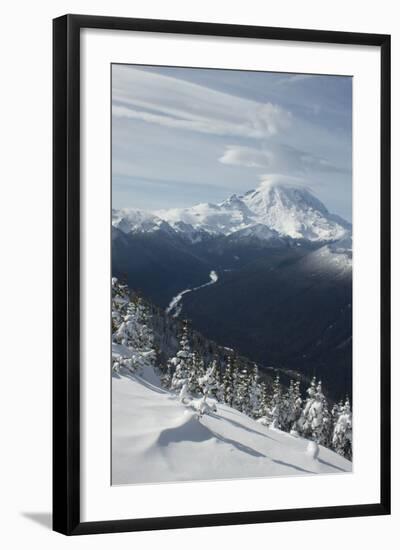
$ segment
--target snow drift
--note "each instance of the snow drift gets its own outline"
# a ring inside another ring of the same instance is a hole
[[[161,388],[157,375],[151,367],[146,367],[133,374],[128,372],[112,374],[112,484],[128,484],[276,476],[327,474],[341,474],[352,470],[351,462],[320,445],[318,456],[314,458],[316,452],[310,453],[308,440],[269,428],[224,404],[216,404],[216,413],[204,415],[200,418],[190,406],[182,404],[176,396]]]

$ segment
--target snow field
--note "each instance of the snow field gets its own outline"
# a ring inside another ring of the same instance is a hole
[[[152,367],[141,369],[141,374],[131,374],[127,372],[114,373],[112,380],[112,484],[127,484],[278,476],[351,473],[352,463],[331,451],[314,443],[312,449],[308,440],[266,427],[236,410],[218,403],[216,413],[206,414],[200,418],[190,405],[181,403],[177,397],[161,388],[157,376]]]

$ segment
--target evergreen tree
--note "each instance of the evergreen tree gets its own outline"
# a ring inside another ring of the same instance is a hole
[[[152,331],[149,325],[149,312],[143,300],[140,296],[135,296],[128,308],[136,318],[136,324],[135,343],[136,349],[145,350],[149,348],[154,348],[154,339]]]
[[[289,388],[282,394],[281,409],[280,419],[281,429],[285,431],[290,431],[292,428],[294,423],[298,420],[299,416],[297,411],[298,407],[298,400],[300,396],[298,395],[297,390],[298,388],[293,380],[290,380]]]
[[[191,363],[189,371],[188,380],[188,389],[192,395],[196,395],[201,393],[202,389],[199,383],[200,378],[205,375],[205,371],[204,360],[200,356],[198,352],[193,352],[191,359]]]
[[[259,379],[258,367],[255,364],[250,375],[249,394],[249,416],[254,418],[258,418],[263,415],[260,414],[262,392],[262,388]]]
[[[314,377],[307,391],[308,395],[306,402],[299,421],[299,425],[303,436],[312,440],[319,444],[325,445],[329,445],[331,429],[331,419],[326,399],[322,391],[322,387],[321,382],[316,383],[316,378]]]
[[[127,291],[127,287],[119,282],[117,278],[113,277],[112,280],[112,328],[113,342],[114,340],[114,336],[119,326],[122,321],[122,318],[129,303],[129,300]]]
[[[214,360],[208,368],[206,372],[198,379],[198,383],[200,388],[203,395],[204,396],[208,397],[215,388],[216,385],[215,380],[215,375],[217,368],[217,362]]]
[[[139,297],[135,296],[131,299],[129,295],[128,286],[121,284],[116,278],[112,278],[112,342],[123,347],[113,354],[113,372],[119,372],[122,366],[132,371],[138,366],[155,366],[156,356],[153,333],[151,329],[148,325],[149,315],[147,306]]]
[[[265,382],[261,382],[259,386],[259,405],[258,410],[255,414],[255,418],[264,419],[266,424],[266,421],[268,409],[268,396],[267,387]]]
[[[235,383],[235,393],[234,398],[233,407],[241,412],[248,415],[250,411],[250,388],[251,378],[247,367],[241,365],[239,359],[236,358],[235,363],[235,369],[237,373]]]
[[[224,403],[224,396],[223,377],[220,364],[215,358],[214,360],[216,367],[214,373],[214,385],[211,391],[211,395],[220,403]]]
[[[280,383],[280,378],[278,374],[273,382],[272,395],[269,407],[267,411],[267,419],[269,424],[271,428],[276,429],[281,429],[283,422],[283,414],[284,416],[282,393],[282,389]]]
[[[334,427],[338,419],[340,414],[343,407],[343,400],[340,400],[339,403],[335,403],[332,408],[331,413],[332,422],[333,426]]]
[[[160,378],[161,383],[163,387],[167,388],[171,388],[173,372],[173,369],[171,364],[169,360],[162,370],[162,374]]]
[[[212,412],[217,412],[216,404],[208,400],[212,389],[215,387],[215,380],[214,376],[217,366],[216,361],[213,361],[203,376],[199,378],[198,383],[201,388],[203,396],[202,398],[196,401],[192,402],[192,405],[197,412],[200,417],[204,414],[208,414]]]
[[[327,401],[322,391],[322,385],[320,381],[317,386],[314,406],[315,419],[313,423],[313,440],[317,443],[324,446],[329,446],[331,442],[332,432],[331,416],[328,407]]]
[[[188,336],[188,328],[186,320],[183,325],[183,326],[179,349],[175,356],[168,361],[168,367],[172,373],[171,380],[171,389],[176,390],[180,390],[184,383],[188,381],[193,363],[193,355]]]
[[[228,356],[226,365],[223,377],[223,402],[227,404],[228,406],[232,407],[234,402],[235,392],[235,375],[234,368],[231,356]]]
[[[306,392],[307,393],[307,397],[305,401],[304,406],[299,419],[298,424],[298,431],[302,436],[307,438],[311,438],[312,434],[312,421],[313,419],[311,409],[312,404],[313,404],[316,392],[316,379],[314,376],[311,381],[310,385]]]
[[[350,460],[352,459],[352,414],[349,399],[347,398],[345,402],[338,411],[337,418],[333,428],[332,447],[335,452],[344,457]]]
[[[300,381],[293,382],[291,379],[288,394],[288,406],[287,429],[294,435],[298,435],[297,428],[297,424],[301,415],[302,409],[302,401],[300,389]]]

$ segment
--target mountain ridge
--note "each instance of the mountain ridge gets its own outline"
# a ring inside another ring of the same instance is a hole
[[[233,194],[223,201],[216,204],[208,202],[185,208],[173,208],[151,212],[136,210],[113,210],[113,225],[126,233],[143,233],[159,231],[170,232],[180,235],[193,243],[219,236],[227,236],[240,232],[248,236],[249,232],[259,239],[286,238],[305,240],[315,242],[330,242],[348,238],[351,231],[351,224],[337,215],[330,213],[323,203],[306,187],[290,184],[263,182],[256,188],[241,195]],[[254,230],[263,226],[268,230]]]

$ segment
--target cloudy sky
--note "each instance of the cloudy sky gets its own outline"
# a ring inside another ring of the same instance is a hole
[[[201,202],[220,202],[233,193],[243,193],[267,179],[303,184],[312,189],[330,210],[351,221],[351,174],[352,82],[350,77],[299,75],[295,74],[125,65],[112,65],[112,188],[114,208],[135,208],[149,210],[188,206]]]

